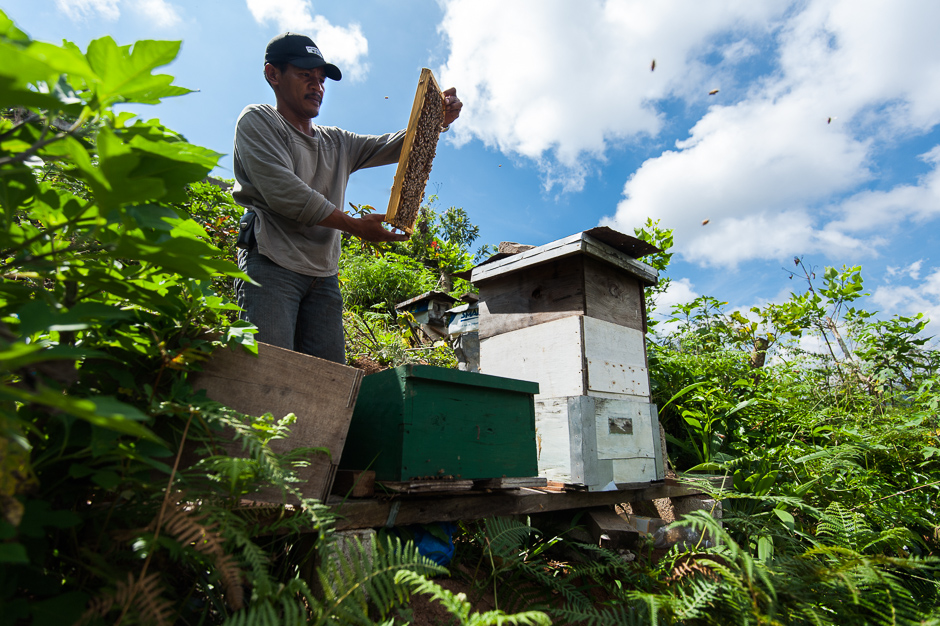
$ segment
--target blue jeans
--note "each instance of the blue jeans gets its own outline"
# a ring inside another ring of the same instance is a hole
[[[240,280],[235,281],[237,301],[243,310],[240,316],[259,328],[256,340],[280,347],[340,363],[345,363],[345,346],[342,316],[343,306],[337,275],[322,277],[306,276],[281,267],[263,255],[254,246],[249,250],[238,249],[238,267],[262,286],[256,286]]]

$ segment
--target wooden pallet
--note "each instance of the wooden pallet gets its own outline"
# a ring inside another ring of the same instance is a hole
[[[437,479],[423,480],[419,479],[408,481],[378,481],[379,487],[395,493],[410,494],[447,493],[470,491],[474,486],[474,480],[455,480]]]
[[[407,131],[398,165],[386,215],[385,221],[399,229],[412,234],[434,157],[444,116],[444,99],[440,88],[430,69],[424,68],[421,73],[410,117]]]

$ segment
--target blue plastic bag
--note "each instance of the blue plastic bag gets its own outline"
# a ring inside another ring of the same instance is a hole
[[[414,543],[421,555],[430,559],[440,566],[447,566],[451,561],[455,552],[453,537],[458,528],[455,524],[447,522],[438,523],[421,526],[414,526],[409,529],[414,537]]]

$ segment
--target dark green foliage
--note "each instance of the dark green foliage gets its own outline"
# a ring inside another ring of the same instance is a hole
[[[325,569],[336,596],[321,600],[311,593],[313,554],[329,560],[334,545],[329,510],[299,493],[293,467],[316,449],[275,456],[268,443],[288,435],[293,416],[248,419],[194,393],[186,378],[217,349],[253,349],[252,328],[231,318],[235,307],[225,295],[233,278],[240,275],[232,260],[231,238],[239,211],[226,192],[203,181],[220,155],[193,145],[155,120],[145,122],[110,108],[118,102],[152,103],[189,92],[153,70],[174,60],[180,43],[148,41],[120,47],[107,37],[91,42],[86,52],[67,42],[60,46],[31,41],[0,12],[0,325],[0,602],[5,608],[0,621],[20,624],[242,624],[371,623],[371,614],[383,615],[407,596],[407,587],[393,582],[396,571],[439,572],[409,545],[376,545],[369,561],[358,552],[339,570]],[[295,505],[262,512],[239,507],[240,496],[269,485]],[[222,438],[243,442],[244,458],[220,453],[217,443]]]
[[[391,316],[395,315],[395,305],[426,292],[435,289],[438,277],[420,262],[412,258],[388,252],[378,257],[346,254],[341,261],[341,285],[346,309],[357,312],[373,311],[385,313]]]

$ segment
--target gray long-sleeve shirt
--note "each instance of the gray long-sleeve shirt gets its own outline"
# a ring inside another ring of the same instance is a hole
[[[345,189],[351,173],[362,168],[397,163],[406,131],[378,136],[355,134],[338,128],[313,125],[313,136],[306,135],[289,124],[270,104],[246,106],[236,124],[234,160],[235,185],[232,197],[240,204],[256,213],[255,231],[259,252],[285,268],[308,276],[329,276],[337,273],[341,238],[339,230],[316,225],[338,208],[345,207]]]

